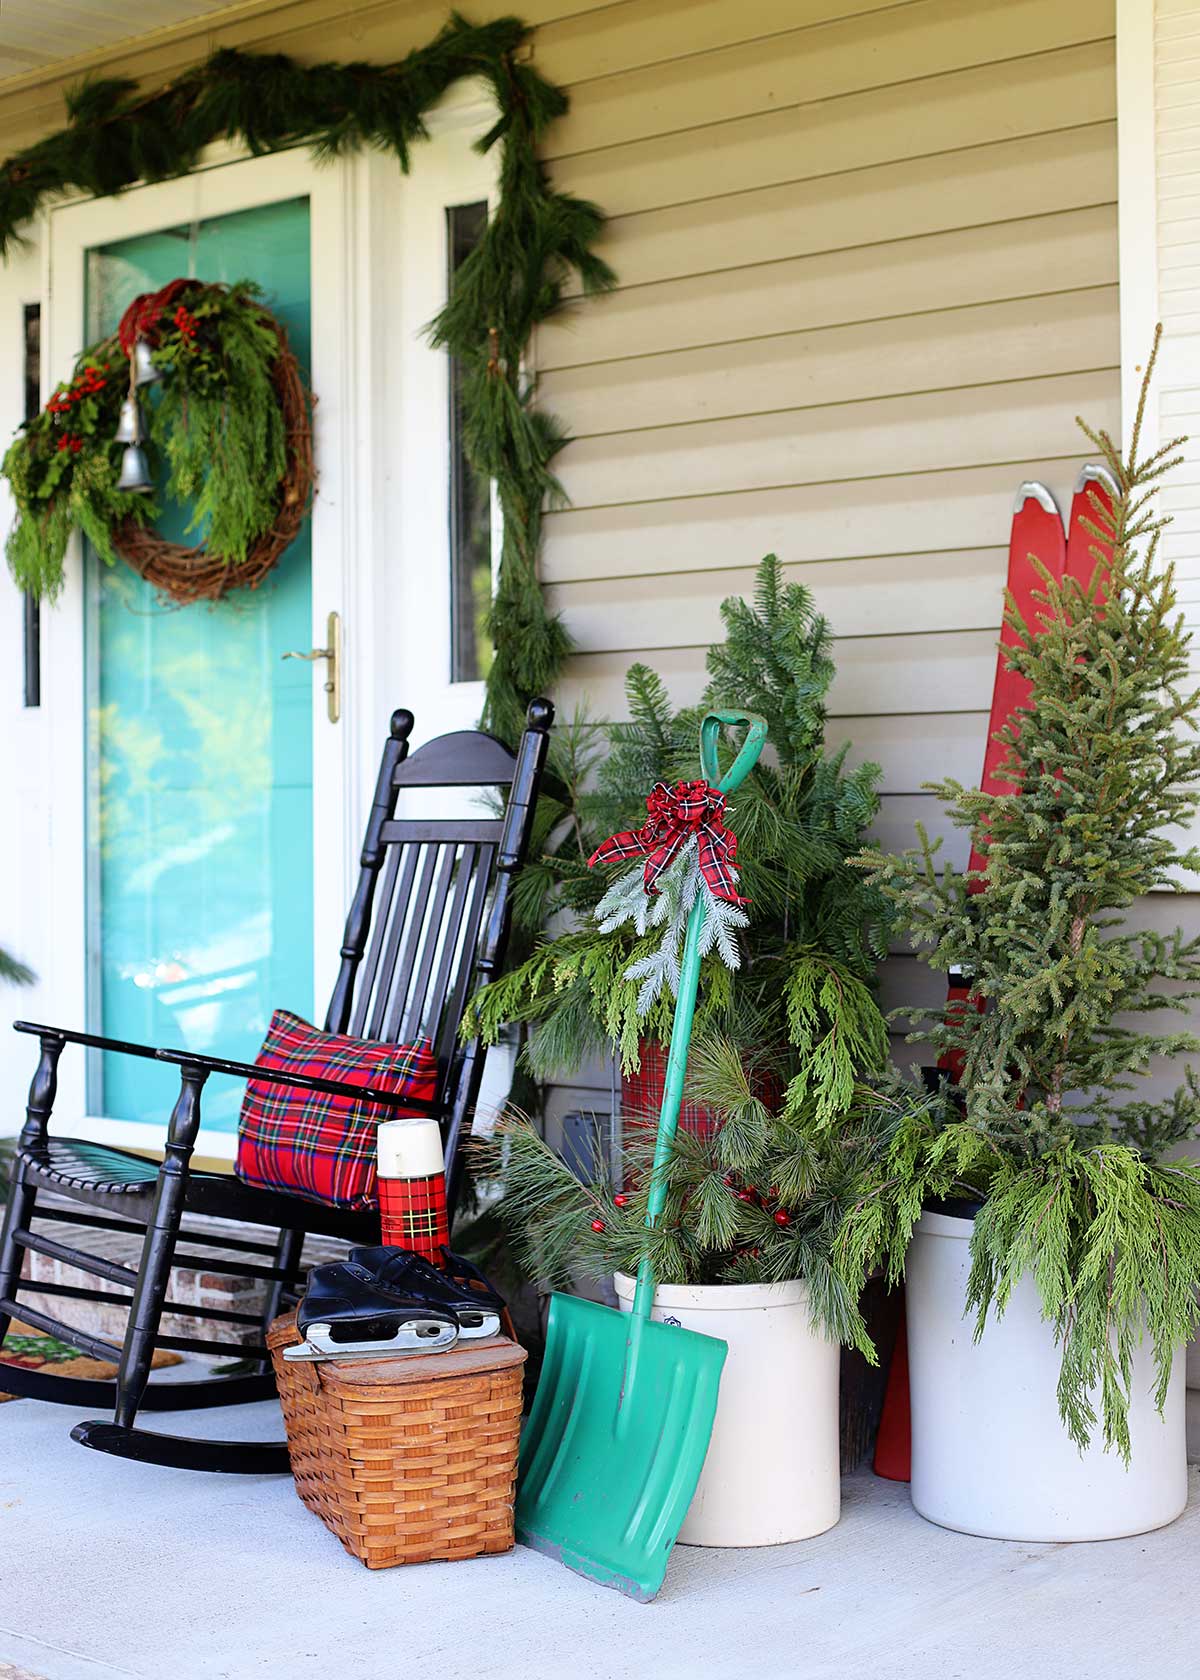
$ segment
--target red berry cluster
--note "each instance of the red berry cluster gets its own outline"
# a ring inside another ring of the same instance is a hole
[[[612,1198],[615,1208],[622,1209],[629,1205],[630,1197],[624,1192],[616,1192]],[[602,1233],[607,1229],[604,1219],[597,1218],[591,1222],[591,1228],[598,1234]]]
[[[81,437],[68,434],[64,434],[59,437],[56,450],[61,453],[68,450],[74,454],[81,453],[83,446],[83,441]]]
[[[194,347],[197,331],[196,317],[181,303],[174,312],[172,319],[181,337],[189,347]]]
[[[70,384],[60,387],[48,401],[47,412],[57,415],[67,413],[88,396],[96,394],[108,384],[106,376],[110,364],[104,363],[102,369],[92,366],[86,368],[79,373]]]
[[[723,1182],[735,1195],[739,1201],[761,1207],[779,1200],[779,1190],[772,1186],[765,1194],[752,1185],[739,1186],[734,1175],[728,1173],[723,1176]],[[775,1223],[782,1229],[791,1223],[791,1214],[781,1206],[776,1208],[772,1216]]]

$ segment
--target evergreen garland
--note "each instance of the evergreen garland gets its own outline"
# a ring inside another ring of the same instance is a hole
[[[881,1264],[898,1281],[914,1225],[929,1201],[963,1195],[983,1204],[974,1221],[967,1306],[981,1332],[989,1312],[1002,1313],[1019,1278],[1031,1274],[1062,1353],[1058,1408],[1072,1439],[1084,1446],[1099,1423],[1105,1444],[1129,1457],[1128,1402],[1134,1347],[1143,1334],[1153,1343],[1161,1408],[1172,1360],[1196,1328],[1200,1246],[1200,1162],[1162,1160],[1163,1152],[1196,1129],[1200,1092],[1192,1073],[1165,1102],[1135,1099],[1152,1059],[1197,1052],[1195,1034],[1138,1030],[1146,1015],[1184,1009],[1200,992],[1200,937],[1130,930],[1124,914],[1147,891],[1184,890],[1181,878],[1200,869],[1200,851],[1177,846],[1172,830],[1194,819],[1200,797],[1199,694],[1189,683],[1188,637],[1176,612],[1172,567],[1158,567],[1153,491],[1175,460],[1180,438],[1143,459],[1138,449],[1154,354],[1147,365],[1127,459],[1106,434],[1084,427],[1119,489],[1111,515],[1093,495],[1094,574],[1087,583],[1043,575],[1038,627],[1024,623],[1010,598],[1005,619],[1018,636],[1006,657],[1031,684],[1030,699],[998,734],[1007,751],[996,775],[1017,791],[1000,795],[946,781],[930,784],[986,861],[974,874],[938,869],[937,849],[921,831],[919,847],[894,857],[869,851],[859,860],[889,898],[922,959],[936,969],[966,968],[983,1009],[958,1009],[922,1023],[912,1037],[963,1061],[959,1089],[931,1097],[898,1087],[860,1095],[859,1186],[835,1250],[848,1286]]]
[[[613,273],[594,250],[604,219],[596,207],[552,188],[537,155],[538,141],[567,105],[565,94],[516,56],[531,30],[511,16],[476,27],[455,13],[433,42],[393,64],[298,64],[283,55],[250,55],[226,48],[150,95],[121,77],[90,81],[68,95],[69,125],[0,164],[0,255],[6,253],[45,200],[68,189],[105,197],[141,181],[173,179],[194,169],[204,148],[219,140],[242,141],[257,155],[305,142],[323,159],[369,146],[390,152],[407,171],[413,144],[427,135],[423,118],[452,85],[467,77],[487,81],[501,115],[480,146],[501,145],[500,200],[480,244],[456,274],[450,299],[431,332],[464,365],[465,447],[476,467],[494,480],[505,523],[499,581],[490,621],[498,651],[487,680],[486,723],[506,740],[516,740],[528,699],[552,686],[571,644],[562,623],[546,609],[538,578],[542,507],[562,496],[551,465],[566,436],[554,420],[534,407],[535,384],[521,366],[534,328],[562,307],[565,281],[575,274],[586,293],[612,285]]]

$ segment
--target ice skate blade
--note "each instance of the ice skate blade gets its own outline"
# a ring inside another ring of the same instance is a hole
[[[456,1313],[459,1323],[459,1339],[465,1341],[497,1337],[502,1334],[500,1318],[497,1313],[486,1310],[473,1311],[467,1312],[460,1311]]]
[[[339,1340],[334,1338],[329,1323],[318,1322],[307,1325],[305,1341],[285,1351],[285,1357],[292,1359],[355,1359],[439,1352],[453,1347],[459,1338],[457,1327],[441,1319],[422,1318],[407,1320],[397,1326],[390,1335]]]
[[[347,1345],[334,1352],[319,1350],[306,1342],[287,1347],[283,1351],[283,1358],[290,1362],[334,1362],[343,1361],[357,1363],[365,1361],[404,1358],[441,1351],[448,1351],[451,1344],[427,1345],[420,1348],[380,1348],[377,1344],[370,1348],[356,1348]]]

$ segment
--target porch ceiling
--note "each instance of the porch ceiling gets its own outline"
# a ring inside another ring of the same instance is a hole
[[[136,38],[188,23],[208,14],[244,12],[245,5],[211,0],[0,0],[0,92],[6,80],[48,70]]]

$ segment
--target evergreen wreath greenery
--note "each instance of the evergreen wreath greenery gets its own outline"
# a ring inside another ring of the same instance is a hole
[[[1071,1437],[1082,1445],[1097,1422],[1092,1397],[1099,1390],[1103,1439],[1129,1455],[1127,1409],[1133,1347],[1144,1329],[1153,1342],[1163,1403],[1171,1357],[1195,1329],[1200,1268],[1200,1164],[1161,1157],[1197,1126],[1200,1091],[1190,1069],[1174,1094],[1160,1102],[1137,1099],[1137,1088],[1155,1059],[1196,1053],[1200,1043],[1192,1033],[1141,1031],[1144,1016],[1184,1009],[1200,992],[1200,936],[1140,931],[1125,919],[1136,899],[1153,890],[1182,890],[1185,876],[1200,870],[1200,852],[1173,837],[1195,817],[1200,799],[1199,693],[1189,685],[1188,635],[1177,612],[1172,566],[1157,562],[1158,538],[1166,522],[1152,511],[1152,493],[1176,461],[1179,438],[1143,458],[1138,451],[1154,354],[1147,366],[1127,459],[1106,433],[1084,428],[1119,488],[1111,515],[1092,493],[1095,573],[1087,583],[1044,575],[1038,626],[1024,623],[1010,598],[1006,618],[1018,637],[1007,659],[1031,684],[1030,699],[998,734],[1007,751],[996,775],[1016,790],[1002,794],[967,789],[950,779],[929,785],[985,859],[974,875],[943,868],[923,830],[918,847],[894,857],[867,851],[860,859],[925,961],[936,969],[966,968],[982,1005],[922,1021],[912,1038],[961,1058],[963,1071],[955,1097],[913,1104],[894,1092],[875,1105],[876,1145],[864,1158],[858,1195],[838,1245],[847,1281],[884,1262],[897,1278],[915,1221],[929,1198],[968,1195],[984,1203],[975,1220],[968,1302],[981,1331],[988,1311],[1002,1312],[1018,1277],[1031,1271],[1062,1351],[1059,1407]]]
[[[715,949],[703,965],[695,1035],[723,1034],[739,1045],[748,1061],[769,1063],[788,1088],[789,1120],[811,1110],[824,1126],[849,1102],[857,1078],[885,1061],[888,1036],[873,993],[876,968],[887,947],[887,900],[850,864],[877,812],[877,765],[847,769],[845,749],[825,754],[825,698],[834,673],[831,630],[802,585],[784,583],[778,560],[770,555],[759,566],[754,605],[732,597],[721,608],[726,637],[708,650],[709,684],[697,707],[676,711],[659,677],[644,665],[632,666],[625,682],[632,720],[603,731],[579,717],[563,731],[571,798],[547,814],[547,850],[522,873],[516,905],[527,927],[542,928],[560,911],[576,925],[542,939],[527,960],[475,996],[464,1031],[493,1041],[507,1021],[531,1026],[523,1057],[537,1080],[566,1076],[590,1055],[616,1048],[626,1072],[637,1069],[642,1037],[667,1042],[673,1004],[669,986],[643,1001],[639,966],[659,953],[662,932],[629,921],[607,933],[594,922],[594,911],[622,866],[590,870],[586,861],[603,837],[644,821],[646,791],[658,780],[670,786],[694,774],[697,732],[705,708],[737,705],[768,720],[774,762],[760,761],[729,807],[738,840],[739,890],[750,899],[748,928],[730,931],[742,953],[736,980]]]
[[[80,529],[110,565],[122,554],[136,564],[143,556],[148,572],[160,546],[179,554],[181,566],[149,575],[178,600],[224,594],[231,584],[257,580],[282,552],[307,508],[312,482],[307,400],[283,330],[262,303],[258,290],[246,281],[231,287],[184,280],[134,303],[163,380],[145,389],[148,455],[167,464],[166,496],[192,506],[189,530],[204,529],[203,547],[195,551],[164,543],[148,529],[160,510],[154,497],[118,488],[118,474],[124,445],[113,438],[122,401],[129,391],[127,352],[116,334],[82,352],[70,380],[60,383],[41,412],[22,427],[1,465],[13,491],[17,515],[6,542],[10,568],[19,586],[53,600],[61,590],[66,546],[72,529]],[[280,362],[298,398],[281,402]],[[286,496],[293,498],[285,531],[279,530]]]
[[[464,367],[465,445],[476,468],[494,480],[505,526],[491,631],[498,650],[487,679],[486,723],[505,740],[516,741],[528,699],[551,688],[571,644],[564,627],[546,608],[538,578],[543,506],[562,498],[552,461],[567,439],[560,425],[534,406],[535,384],[522,365],[534,327],[563,307],[566,282],[574,275],[586,293],[612,285],[612,271],[594,250],[604,221],[597,207],[552,188],[537,154],[542,135],[567,106],[566,95],[518,56],[531,31],[513,16],[476,26],[455,14],[432,42],[393,64],[298,64],[283,55],[253,55],[225,49],[149,95],[125,78],[88,82],[68,95],[69,125],[0,164],[0,256],[45,200],[68,189],[105,197],[141,181],[173,179],[194,168],[204,147],[218,140],[242,141],[256,154],[307,142],[321,159],[368,147],[389,151],[407,171],[413,144],[426,135],[424,118],[451,85],[467,77],[487,82],[500,115],[480,147],[501,146],[499,198],[483,238],[455,276],[449,302],[431,328],[434,336]]]

